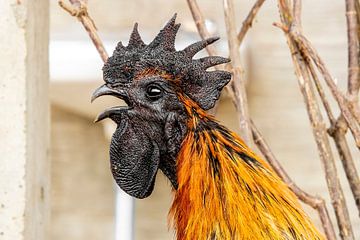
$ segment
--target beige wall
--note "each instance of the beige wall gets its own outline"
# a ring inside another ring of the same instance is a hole
[[[54,240],[59,240],[70,239],[113,240],[114,228],[114,216],[115,210],[113,181],[110,173],[108,157],[108,143],[105,138],[101,125],[93,124],[91,120],[80,116],[66,110],[53,105],[51,113],[52,126],[51,131],[51,154],[52,158],[51,179],[52,183],[51,196],[52,201],[51,220],[51,235],[49,239]]]

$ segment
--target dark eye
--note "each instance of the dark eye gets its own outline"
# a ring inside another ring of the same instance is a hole
[[[148,98],[152,100],[156,100],[162,97],[163,92],[162,88],[158,87],[160,86],[155,85],[151,85],[147,87],[146,94]]]

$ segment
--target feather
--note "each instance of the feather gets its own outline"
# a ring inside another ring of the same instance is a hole
[[[267,240],[278,239],[294,239],[299,240],[312,239],[324,239],[302,209],[296,197],[287,186],[273,171],[270,166],[251,151],[237,135],[219,124],[198,107],[193,101],[183,96],[178,96],[185,103],[188,113],[192,117],[188,122],[188,131],[177,158],[178,189],[175,193],[174,201],[170,212],[177,235],[177,240],[204,239],[263,239]]]

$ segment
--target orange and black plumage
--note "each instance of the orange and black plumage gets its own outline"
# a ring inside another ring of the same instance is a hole
[[[177,239],[304,239],[324,239],[301,208],[295,195],[290,191],[288,187],[273,171],[270,166],[251,151],[237,135],[218,123],[210,116],[189,99],[184,98],[190,118],[187,123],[189,131],[184,140],[177,159],[178,165],[177,172],[179,184],[170,213],[173,219],[174,226],[177,231]]]
[[[228,59],[220,57],[206,57],[193,60],[194,54],[218,39],[213,38],[194,43],[179,52],[174,49],[175,37],[180,25],[175,23],[175,15],[148,46],[142,41],[135,25],[127,47],[119,43],[113,54],[103,67],[105,84],[95,91],[93,99],[103,95],[113,95],[126,101],[128,107],[114,107],[106,110],[98,116],[97,121],[110,117],[118,126],[112,138],[110,149],[111,168],[115,181],[127,193],[138,198],[144,198],[150,195],[153,189],[156,175],[159,169],[168,177],[174,190],[174,199],[169,215],[178,240],[206,239],[324,239],[304,212],[295,196],[288,187],[274,172],[268,164],[253,153],[238,136],[220,124],[205,111],[213,107],[222,89],[230,80],[231,74],[225,71],[206,71],[210,67],[227,62]]]

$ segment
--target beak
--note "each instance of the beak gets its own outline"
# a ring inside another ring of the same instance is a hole
[[[95,90],[91,98],[91,102],[92,102],[97,98],[104,95],[109,95],[113,96],[118,97],[126,101],[127,101],[127,94],[125,90],[121,89],[112,89],[107,86],[105,84],[99,87],[99,88]]]
[[[104,95],[109,95],[117,97],[123,100],[129,105],[128,96],[126,91],[122,89],[114,89],[110,88],[104,84],[94,91],[94,92],[91,98],[91,102],[92,102],[97,98]],[[114,115],[119,115],[128,110],[129,110],[129,106],[118,106],[110,108],[109,108],[104,111],[98,115],[94,121],[95,123],[100,121],[106,118],[110,118]]]
[[[103,119],[110,118],[111,118],[112,115],[119,115],[124,112],[130,109],[126,106],[115,106],[117,107],[112,107],[107,109],[102,112],[95,118],[94,123],[96,123],[103,120]]]

